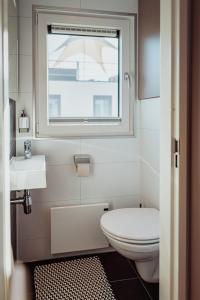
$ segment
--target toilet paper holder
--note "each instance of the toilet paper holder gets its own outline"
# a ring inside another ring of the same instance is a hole
[[[74,155],[74,161],[76,168],[77,168],[79,164],[90,164],[91,162],[91,156],[86,154],[78,154]]]

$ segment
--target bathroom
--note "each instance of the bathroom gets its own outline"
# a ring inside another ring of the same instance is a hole
[[[130,0],[61,0],[57,1],[45,0],[8,0],[9,90],[11,120],[11,222],[12,252],[15,263],[15,270],[11,282],[11,300],[80,299],[159,300],[159,253],[160,229],[159,220],[160,198],[160,11],[160,1]],[[43,286],[45,279],[42,269],[46,273],[66,272],[63,282],[47,282],[48,288]],[[79,279],[73,280],[77,263],[83,264]],[[21,161],[29,166],[25,175],[20,168]],[[84,94],[88,100],[91,92],[92,109],[87,101],[82,104]],[[91,268],[98,270],[90,275],[83,275]],[[105,282],[98,281],[98,276],[103,276]],[[91,288],[97,285],[96,292]],[[74,95],[72,101],[68,95]],[[16,170],[19,162],[19,171]],[[104,291],[98,294],[98,290]]]

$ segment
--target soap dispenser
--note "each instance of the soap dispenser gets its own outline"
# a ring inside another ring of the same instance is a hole
[[[18,120],[18,125],[20,134],[22,132],[29,132],[29,117],[26,115],[25,110],[22,110],[21,114]]]

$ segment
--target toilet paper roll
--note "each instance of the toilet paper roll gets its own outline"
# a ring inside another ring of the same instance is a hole
[[[83,164],[77,164],[77,173],[79,177],[88,177],[90,173],[90,166],[89,164],[85,164],[81,163]]]

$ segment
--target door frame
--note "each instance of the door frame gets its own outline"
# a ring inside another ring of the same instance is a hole
[[[188,29],[189,23],[188,0],[161,0],[161,138],[160,161],[160,213],[161,217],[160,260],[160,300],[187,300],[188,287],[187,272],[188,268],[187,263],[188,249],[187,251],[188,240],[187,236],[188,224],[187,206],[188,182],[188,88],[188,68],[189,66],[187,57],[188,53]],[[179,163],[178,168],[175,167],[174,152],[175,152],[174,141],[175,139],[179,141],[178,153]]]
[[[9,147],[10,143],[9,138],[9,107],[8,84],[8,5],[7,0],[0,0],[0,299],[7,300],[9,296],[9,282],[11,275],[11,250],[10,227],[10,194],[9,171]]]

